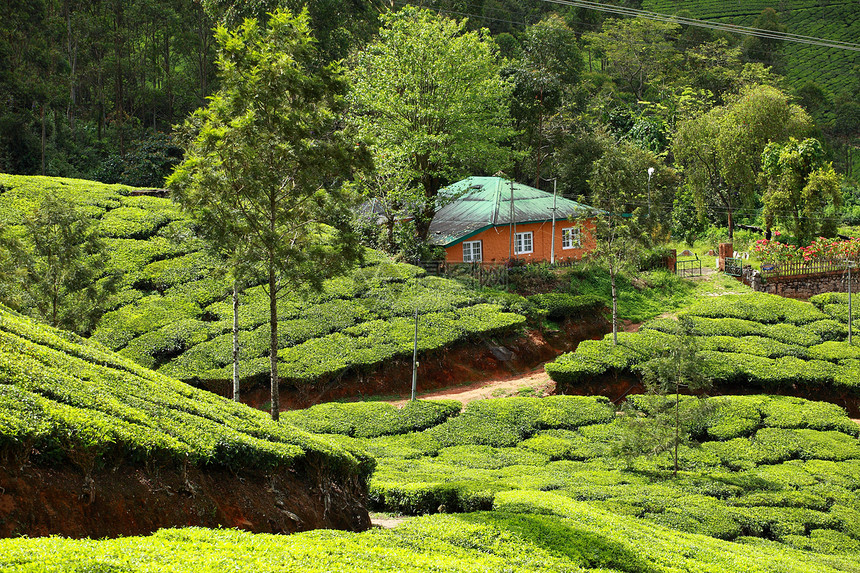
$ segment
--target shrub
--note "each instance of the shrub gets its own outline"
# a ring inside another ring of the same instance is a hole
[[[437,425],[459,412],[462,406],[459,402],[449,400],[445,401],[409,401],[400,409],[389,404],[380,402],[330,403],[317,405],[305,410],[286,412],[281,417],[282,421],[315,433],[332,433],[364,438],[401,434],[423,430]]]
[[[768,324],[786,322],[797,325],[802,325],[828,318],[824,313],[807,303],[774,295],[762,293],[754,293],[743,295],[729,295],[718,297],[711,297],[697,302],[685,310],[684,314],[694,316],[712,318],[734,318],[748,320]]]
[[[574,318],[581,318],[598,313],[604,309],[604,301],[598,297],[587,295],[577,296],[561,293],[548,293],[546,294],[538,294],[530,296],[529,299],[536,307],[546,310],[548,318],[556,321]]]

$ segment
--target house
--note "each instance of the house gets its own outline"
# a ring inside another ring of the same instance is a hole
[[[450,263],[469,262],[500,263],[515,259],[527,262],[578,259],[596,246],[593,235],[596,210],[586,205],[499,177],[469,177],[440,191],[440,205],[430,225],[429,242],[444,247],[446,254],[445,260]],[[553,234],[553,212],[555,208],[555,231]]]

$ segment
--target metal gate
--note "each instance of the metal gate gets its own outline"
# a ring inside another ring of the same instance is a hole
[[[702,275],[702,263],[698,256],[694,259],[682,260],[676,260],[676,274],[682,278],[700,276]]]
[[[743,263],[743,259],[737,258],[725,258],[725,273],[731,276],[738,277],[742,276]]]

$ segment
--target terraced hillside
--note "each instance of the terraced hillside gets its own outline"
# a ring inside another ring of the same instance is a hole
[[[0,306],[0,493],[3,511],[0,515],[0,536],[55,533],[96,536],[142,533],[168,526],[197,524],[235,526],[261,531],[290,531],[320,527],[365,528],[369,521],[363,505],[365,481],[373,463],[369,458],[288,425],[274,423],[266,414],[153,372],[80,337],[46,327]]]
[[[642,9],[668,14],[675,14],[683,10],[688,10],[692,17],[737,25],[751,26],[764,9],[769,7],[776,10],[789,33],[855,43],[860,36],[860,11],[855,0],[793,0],[789,2],[776,2],[767,0],[643,0]],[[798,88],[810,80],[834,94],[850,89],[855,85],[860,56],[857,51],[839,50],[784,41],[781,45],[786,59],[784,73],[791,85]]]
[[[707,372],[712,377],[717,389],[744,387],[748,391],[767,391],[825,397],[854,410],[860,393],[860,351],[847,343],[847,298],[839,295],[822,295],[812,299],[818,305],[761,293],[742,295],[730,295],[705,299],[678,313],[680,317],[687,318]],[[610,337],[581,343],[574,353],[565,354],[546,366],[546,370],[557,383],[561,392],[571,391],[577,386],[602,377],[623,374],[636,376],[647,361],[658,356],[679,328],[675,319],[662,318],[646,322],[637,333],[620,333],[618,346],[614,346]],[[852,328],[857,329],[860,323],[855,321]]]
[[[475,402],[458,416],[456,403],[420,403],[403,412],[381,403],[327,404],[291,414],[291,422],[339,434],[341,442],[370,448],[380,461],[370,484],[376,504],[385,510],[435,514],[411,519],[393,529],[357,533],[318,531],[287,536],[251,535],[236,531],[196,529],[163,530],[152,536],[109,540],[16,539],[0,541],[0,568],[11,572],[103,570],[135,572],[174,571],[379,571],[642,572],[857,572],[860,555],[860,446],[857,427],[835,406],[789,398],[724,397],[701,427],[691,428],[700,444],[683,447],[684,471],[673,480],[665,454],[624,459],[612,453],[624,425],[604,399],[561,396],[547,399],[509,398]],[[648,409],[647,401],[636,401],[637,408]]]
[[[109,247],[110,269],[121,274],[121,286],[93,333],[91,338],[148,368],[185,381],[230,379],[232,375],[232,308],[228,295],[232,284],[219,276],[184,214],[168,199],[134,196],[131,188],[67,179],[0,175],[0,223],[14,228],[46,193],[67,197],[94,218]],[[298,386],[315,384],[351,370],[370,369],[398,356],[411,356],[414,332],[413,312],[419,309],[419,351],[434,350],[462,340],[518,329],[526,319],[455,281],[428,276],[419,267],[394,263],[376,251],[367,251],[364,265],[345,276],[326,281],[321,292],[290,292],[279,305],[280,373],[286,382]],[[242,379],[247,382],[268,377],[268,301],[261,287],[251,287],[242,294],[240,311]]]

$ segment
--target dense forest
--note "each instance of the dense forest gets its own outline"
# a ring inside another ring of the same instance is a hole
[[[759,86],[772,86],[786,105],[799,104],[808,116],[802,129],[776,137],[813,137],[822,143],[821,155],[844,177],[843,202],[851,224],[860,157],[856,152],[860,135],[860,76],[855,49],[840,49],[731,33],[724,30],[645,18],[624,18],[604,10],[533,0],[434,0],[407,2],[376,0],[281,0],[232,3],[221,0],[35,0],[9,0],[0,10],[0,172],[74,177],[146,187],[164,187],[164,179],[184,157],[175,128],[219,89],[217,45],[212,30],[219,22],[234,28],[249,16],[264,21],[278,4],[297,12],[306,4],[317,45],[318,66],[342,60],[354,83],[361,83],[368,50],[372,51],[388,11],[410,3],[430,8],[444,20],[465,18],[464,31],[486,29],[498,74],[505,85],[495,103],[511,130],[496,141],[506,152],[485,163],[463,156],[457,169],[438,174],[433,181],[405,182],[430,194],[459,175],[503,171],[510,177],[548,190],[555,178],[560,193],[587,198],[593,163],[619,142],[653,153],[656,161],[686,175],[689,189],[703,170],[691,158],[695,131],[701,136],[708,120],[692,121],[727,112],[743,91]],[[762,2],[738,4],[623,0],[604,5],[655,12],[843,41],[856,38],[860,21],[851,2]],[[747,173],[741,183],[726,177],[735,197],[698,199],[698,210],[724,226],[728,216],[753,221],[762,214],[762,198],[748,189],[757,173]],[[678,195],[665,197],[665,214],[690,212],[692,198],[666,174],[656,184]],[[367,104],[354,97],[352,114]]]

